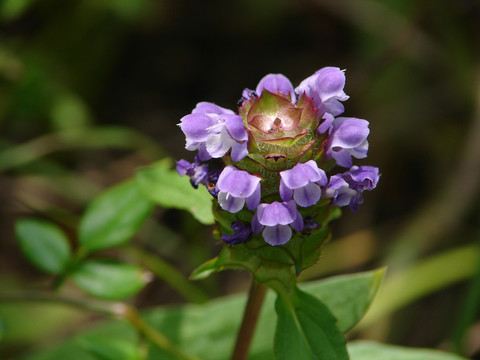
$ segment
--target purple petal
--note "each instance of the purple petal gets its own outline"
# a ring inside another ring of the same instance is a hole
[[[239,198],[235,197],[230,194],[223,192],[219,192],[218,195],[218,200],[219,204],[222,208],[223,209],[231,213],[235,213],[239,211],[243,208],[245,203],[245,199],[243,198]]]
[[[208,129],[209,134],[206,139],[206,150],[211,157],[216,158],[220,158],[226,154],[232,148],[232,160],[238,161],[242,159],[248,154],[248,145],[246,141],[239,142],[233,139],[223,122],[219,122]],[[231,116],[224,115],[221,117],[236,118],[230,123],[237,135],[239,135],[234,123],[238,120],[237,115]],[[243,122],[241,124],[244,132]],[[245,131],[245,135],[248,137]]]
[[[238,141],[244,141],[248,140],[248,135],[244,126],[242,118],[240,115],[225,115],[221,117],[225,122],[226,127],[228,132],[232,138]]]
[[[370,166],[365,166],[357,167],[359,166],[354,166],[350,169],[349,173],[353,182],[359,184],[366,190],[372,190],[376,187],[380,177],[378,168]]]
[[[314,221],[312,217],[311,216],[307,216],[304,220],[304,225],[302,229],[302,233],[306,234],[310,234],[312,232],[316,230],[320,227],[320,224]]]
[[[367,157],[368,150],[369,148],[369,144],[367,140],[365,140],[362,144],[355,148],[349,150],[352,156],[358,159],[362,159]]]
[[[330,113],[335,116],[341,114],[344,110],[343,105],[338,100],[343,101],[347,100],[348,97],[343,90],[345,83],[345,73],[336,67],[326,67],[319,70],[314,74],[303,81],[300,84],[295,90],[296,93],[300,95],[304,93],[314,100],[315,105],[321,115],[325,112]]]
[[[313,206],[319,201],[321,194],[320,187],[314,183],[310,183],[305,186],[294,190],[294,199],[296,203],[300,206],[305,207]]]
[[[345,180],[342,175],[335,175],[330,178],[330,182],[328,186],[329,189],[334,190],[333,201],[334,204],[341,207],[346,206],[350,204],[353,198],[357,196],[357,192],[355,190],[351,189],[349,185]]]
[[[257,220],[261,218],[263,215],[263,213],[265,209],[269,204],[268,204],[262,203],[264,204],[261,204],[257,206],[257,210],[256,214]]]
[[[206,115],[202,114],[191,114],[184,116],[181,120],[180,127],[186,136],[188,140],[198,142],[202,142],[206,141],[208,133],[207,129],[216,124],[217,122],[216,120]]]
[[[232,143],[232,146],[231,157],[234,162],[237,162],[241,160],[248,155],[248,144],[245,142],[241,143]]]
[[[217,198],[219,190],[216,186],[217,181],[219,176],[221,172],[221,170],[216,169],[208,172],[206,177],[205,180],[205,185],[207,189],[207,190],[213,197]]]
[[[204,183],[208,173],[208,166],[205,164],[201,165],[196,165],[194,168],[193,174],[189,174],[190,178],[190,181],[194,188],[197,188],[200,183]]]
[[[320,171],[320,180],[316,181],[317,184],[326,187],[328,183],[328,178],[324,170],[323,169],[319,169]]]
[[[293,190],[286,186],[282,178],[280,181],[279,192],[280,196],[283,201],[288,201],[292,199],[293,195]]]
[[[274,226],[278,224],[283,225],[287,225],[293,222],[296,216],[296,208],[292,209],[291,202],[295,208],[295,204],[293,200],[285,203],[274,202],[270,204],[265,204],[263,211],[257,214],[260,224],[267,226]]]
[[[295,202],[294,200],[290,200],[285,203],[293,219],[296,215],[298,211],[297,212],[297,207]]]
[[[333,116],[337,116],[341,114],[345,111],[344,105],[338,100],[334,98],[331,98],[323,102],[323,106],[325,113],[329,113],[333,115]]]
[[[303,219],[301,215],[297,209],[297,215],[293,223],[291,224],[292,228],[299,232],[301,232],[302,231],[304,227],[304,223]]]
[[[233,166],[229,165],[224,169],[220,175],[217,183],[217,187],[223,192],[227,192],[236,197],[245,198],[251,196],[256,189],[258,184],[262,180],[258,177],[250,174],[247,171],[239,170]]]
[[[251,211],[252,211],[259,205],[261,198],[261,190],[260,183],[258,183],[256,188],[252,195],[246,198],[246,200],[247,208]]]
[[[213,157],[207,152],[206,148],[206,144],[204,143],[202,143],[198,148],[198,155],[197,155],[200,161],[206,161],[211,159]]]
[[[186,160],[182,159],[178,161],[177,160],[177,164],[176,169],[180,176],[184,176],[187,172],[188,170],[192,168],[193,164],[192,164]]]
[[[185,148],[190,151],[194,151],[198,149],[204,142],[196,142],[191,140],[187,138],[186,139],[186,144]]]
[[[232,245],[240,243],[244,243],[250,241],[252,237],[251,230],[250,226],[248,224],[237,222],[239,221],[234,221],[231,225],[232,230],[235,231],[233,235],[222,234],[222,238],[228,245]]]
[[[177,162],[177,166],[176,168],[178,173],[182,176],[186,174],[190,177],[190,182],[194,188],[198,188],[198,184],[202,183],[205,181],[208,171],[208,166],[205,164],[200,164],[197,156],[194,163],[190,163],[187,161],[182,159]]]
[[[296,98],[293,86],[288,78],[281,74],[268,74],[260,80],[258,84],[256,89],[256,93],[260,96],[264,88],[265,89],[273,93],[279,92],[286,95],[290,95],[293,102]]]
[[[257,98],[258,96],[256,92],[250,89],[246,88],[245,88],[242,93],[242,98],[247,101],[252,99],[253,98]]]
[[[263,233],[263,237],[265,241],[269,244],[274,246],[286,244],[290,239],[292,235],[292,231],[290,227],[286,225],[275,225],[277,226],[266,227]]]
[[[354,212],[358,211],[359,205],[359,204],[363,202],[363,199],[361,194],[360,193],[355,196],[353,196],[349,205],[349,208]]]
[[[362,119],[352,118],[345,118],[339,117],[334,122],[334,129],[332,133],[331,147],[334,148],[336,147],[349,149],[357,147],[361,145],[365,141],[369,134],[368,121]]]
[[[324,113],[322,119],[324,120],[320,125],[318,128],[318,132],[321,134],[322,134],[328,131],[330,133],[331,128],[332,130],[332,124],[335,119],[333,115],[329,113]]]
[[[368,147],[368,143],[367,139],[369,132],[368,125],[368,121],[361,119],[339,117],[333,123],[333,128],[327,146],[326,154],[328,158],[334,158],[339,166],[348,167],[352,166],[352,156],[359,159],[367,157]]]
[[[343,89],[345,85],[345,73],[337,67],[326,67],[317,71],[314,75],[316,77],[313,85],[315,90],[320,96],[323,102],[331,98],[337,98],[342,101],[347,100],[348,96],[344,93]]]
[[[352,166],[352,158],[351,153],[347,150],[344,149],[339,151],[327,150],[327,157],[332,158],[336,161],[337,165],[348,168]]]
[[[345,186],[349,187],[348,186],[348,183],[343,179],[342,174],[337,174],[332,176],[331,175],[330,180],[328,185],[328,189],[338,190],[339,189]]]
[[[334,198],[333,203],[338,206],[341,207],[346,206],[350,204],[352,200],[357,194],[354,190],[349,189],[342,192],[339,192]]]
[[[315,161],[311,160],[305,163],[300,163],[296,165],[292,169],[280,172],[281,178],[286,186],[291,189],[295,189],[306,186],[308,183],[313,182],[322,181],[326,176],[323,170],[319,169]]]
[[[228,152],[232,145],[236,144],[235,140],[232,139],[224,127],[220,133],[212,133],[207,136],[206,143],[206,149],[209,154],[214,158],[220,158]]]
[[[258,220],[258,216],[259,212],[257,208],[257,213],[253,216],[252,221],[252,230],[255,234],[259,234],[264,228],[264,225],[260,224]]]
[[[311,98],[312,90],[311,86],[313,86],[316,78],[316,77],[315,73],[309,77],[305,79],[295,88],[295,92],[300,96],[304,93]]]
[[[196,105],[196,106],[192,113],[193,114],[233,114],[235,113],[231,110],[223,108],[215,104],[208,102],[201,102]]]

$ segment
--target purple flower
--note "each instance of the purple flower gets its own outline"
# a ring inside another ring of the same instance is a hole
[[[349,205],[350,209],[353,211],[357,211],[359,206],[363,201],[363,191],[368,190],[373,190],[376,186],[380,177],[378,168],[369,166],[353,166],[350,171],[332,176],[328,185],[327,196],[332,197],[334,204],[341,207]]]
[[[282,74],[268,74],[260,80],[256,88],[256,91],[247,88],[243,90],[242,95],[239,106],[241,106],[244,101],[248,101],[252,99],[260,97],[263,91],[266,90],[272,93],[279,93],[285,96],[290,96],[292,103],[296,103],[296,97],[295,92],[293,86],[288,78]]]
[[[301,82],[299,86],[295,90],[299,97],[303,94],[313,99],[319,115],[321,115],[325,112],[338,116],[344,112],[344,107],[340,102],[348,99],[348,97],[343,90],[345,83],[345,75],[343,71],[336,67],[324,67],[316,72],[311,76]]]
[[[304,220],[304,226],[302,230],[302,233],[307,235],[314,231],[318,229],[320,225],[319,223],[315,222],[311,216],[307,216]]]
[[[359,159],[365,158],[367,155],[369,145],[367,139],[369,132],[369,124],[366,120],[354,118],[339,117],[333,121],[330,135],[326,147],[326,154],[327,158],[333,158],[339,166],[346,167],[352,167],[352,156]]]
[[[231,148],[231,156],[233,161],[238,161],[244,158],[248,154],[247,145],[248,135],[243,124],[242,117],[229,110],[208,102],[200,102],[196,107],[191,114],[184,116],[181,120],[180,126],[186,137],[186,149],[191,151],[198,150],[200,160],[204,161],[212,158],[222,158]]]
[[[323,170],[318,168],[318,166],[315,161],[309,160],[308,162],[295,165],[292,169],[280,172],[281,180],[279,190],[280,195],[283,201],[287,201],[293,198],[298,205],[304,207],[308,207],[316,204],[321,196],[321,190],[319,185],[326,186],[328,182],[327,176]]]
[[[208,166],[204,164],[201,165],[197,156],[196,155],[194,163],[190,163],[186,160],[182,159],[177,162],[177,168],[176,166],[177,171],[181,176],[188,175],[191,183],[194,188],[198,188],[198,184],[204,182],[206,178],[208,170]]]
[[[217,198],[218,194],[218,190],[216,186],[221,170],[216,169],[216,170],[209,171],[205,179],[205,185],[208,191],[213,197]]]
[[[242,223],[238,221],[234,221],[231,225],[232,230],[235,231],[233,235],[222,234],[222,238],[228,245],[232,245],[240,243],[244,243],[250,241],[252,237],[252,233],[251,228],[249,224]]]
[[[322,117],[322,120],[324,120],[319,126],[317,130],[320,134],[322,134],[328,131],[330,135],[332,129],[335,118],[332,114],[328,113],[324,113]]]
[[[246,203],[249,210],[255,209],[260,202],[261,195],[260,184],[261,178],[250,174],[246,171],[238,169],[230,165],[223,170],[218,179],[217,185],[218,193],[218,202],[223,209],[232,213],[236,213],[242,209]]]
[[[377,186],[380,176],[378,168],[370,166],[353,166],[350,171],[344,174],[345,179],[349,183],[351,187],[358,191],[362,191],[367,190],[371,191]]]
[[[291,201],[280,203],[275,201],[275,202],[268,204],[262,204],[258,205],[256,213],[252,219],[252,229],[254,233],[258,234],[263,231],[262,235],[266,242],[271,245],[282,245],[288,242],[292,235],[291,227],[297,231],[302,231],[303,227],[303,220],[301,215],[298,211],[294,200],[289,200]]]
[[[284,95],[289,95],[294,104],[296,100],[295,92],[292,84],[288,78],[281,74],[268,74],[260,80],[257,86],[256,91],[256,95],[257,93],[259,97],[264,90],[274,93],[278,92]]]
[[[333,175],[330,179],[326,193],[326,197],[332,197],[335,205],[342,207],[349,205],[352,211],[357,211],[358,209],[359,201],[358,192],[353,189],[351,189],[349,185],[342,176],[344,174],[336,174],[338,175]]]

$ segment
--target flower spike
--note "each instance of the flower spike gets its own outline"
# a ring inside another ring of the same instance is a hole
[[[380,176],[377,168],[368,166],[354,166],[354,160],[366,158],[369,146],[367,138],[370,132],[368,120],[340,116],[345,110],[343,102],[349,98],[344,91],[346,77],[344,71],[337,67],[324,67],[304,80],[295,88],[287,77],[281,74],[269,74],[261,79],[254,90],[245,89],[238,104],[238,113],[210,102],[199,102],[191,114],[182,117],[179,125],[186,137],[186,150],[198,151],[194,164],[182,159],[176,165],[180,175],[189,175],[194,188],[203,183],[214,198],[219,226],[223,233],[220,238],[231,247],[250,241],[264,241],[270,245],[279,246],[286,244],[294,237],[307,237],[324,230],[329,221],[326,217],[334,213],[329,208],[348,206],[355,212],[363,201],[363,192],[375,189]],[[351,169],[339,174],[335,165]],[[222,159],[222,165],[211,159]]]

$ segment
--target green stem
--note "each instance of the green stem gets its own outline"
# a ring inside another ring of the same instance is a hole
[[[242,323],[238,333],[234,350],[230,360],[247,360],[250,345],[253,338],[254,332],[260,312],[265,296],[267,288],[265,284],[257,282],[253,277],[252,280],[251,285]]]
[[[86,250],[82,247],[81,247],[77,249],[72,258],[69,262],[66,269],[60,274],[57,276],[52,286],[52,287],[54,291],[58,291],[64,283],[70,274],[76,267],[88,254],[87,250]]]
[[[184,353],[174,344],[166,337],[146,322],[145,322],[136,309],[126,304],[122,304],[123,308],[121,312],[124,319],[128,321],[131,325],[151,341],[159,347],[166,351],[180,360],[200,360],[196,357],[190,356]]]
[[[137,309],[129,305],[122,303],[111,303],[96,301],[79,300],[66,297],[37,293],[5,294],[0,294],[0,303],[5,302],[42,302],[47,303],[62,304],[97,313],[113,317],[122,319],[130,323],[136,330],[147,338],[153,343],[175,357],[175,359],[182,360],[200,360],[196,357],[190,356],[184,353],[164,335],[151,326],[143,320]]]
[[[95,127],[65,131],[61,131],[41,136],[32,140],[19,145],[15,145],[7,149],[0,152],[0,172],[21,166],[55,152],[69,150],[96,148],[125,148],[135,150],[153,159],[166,156],[166,152],[157,144],[147,136],[124,127],[116,126],[106,126],[102,127]]]

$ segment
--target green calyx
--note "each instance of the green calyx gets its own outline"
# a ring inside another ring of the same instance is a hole
[[[299,162],[303,163],[313,159],[320,165],[324,162],[323,155],[323,147],[326,137],[325,135],[320,135],[317,130],[320,121],[312,100],[304,95],[296,103],[292,103],[289,96],[279,93],[274,93],[264,90],[260,97],[254,97],[243,103],[239,110],[249,136],[248,156],[238,162],[233,162],[227,155],[224,159],[225,163],[262,177],[262,195],[268,197],[278,193],[279,179],[278,173],[292,168]]]
[[[296,163],[315,158],[321,150],[323,139],[317,132],[319,121],[316,110],[311,99],[303,95],[298,103],[292,104],[289,98],[264,90],[260,97],[254,98],[244,102],[239,111],[249,135],[249,153],[248,157],[269,171],[282,171],[293,167]]]

